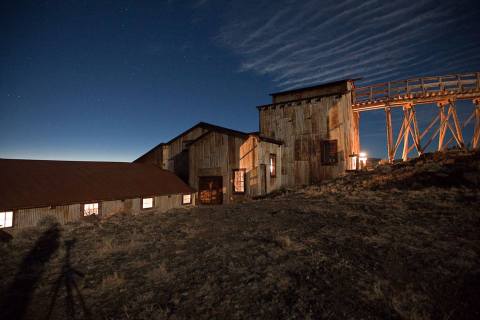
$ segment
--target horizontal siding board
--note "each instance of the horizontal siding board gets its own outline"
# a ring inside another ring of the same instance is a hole
[[[78,221],[82,219],[83,215],[81,211],[82,204],[74,204],[62,206],[33,208],[17,210],[14,211],[14,228],[18,229],[35,226],[43,219],[48,216],[56,218],[58,222],[63,225],[72,222]],[[141,206],[142,198],[135,198],[133,199],[106,201],[100,202],[100,209],[102,217],[107,217],[117,213],[123,212],[135,214],[142,212]],[[190,207],[195,204],[196,199],[193,193],[192,205],[182,205],[182,199],[183,195],[177,194],[175,195],[164,195],[155,197],[155,207],[150,211],[163,212],[176,208],[185,207]]]

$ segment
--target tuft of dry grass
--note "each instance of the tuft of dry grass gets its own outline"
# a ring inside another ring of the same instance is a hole
[[[123,286],[124,285],[126,281],[123,275],[119,274],[118,272],[114,272],[114,273],[103,277],[101,283],[101,288],[105,290],[109,290],[116,289]]]
[[[291,251],[299,251],[304,249],[305,247],[303,244],[298,241],[293,240],[288,234],[279,234],[274,237],[274,241],[276,241],[284,250]]]

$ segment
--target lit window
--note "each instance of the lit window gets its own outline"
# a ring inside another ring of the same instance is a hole
[[[153,207],[153,198],[143,198],[142,201],[142,209],[148,209]]]
[[[190,204],[192,203],[192,199],[191,194],[185,194],[184,196],[183,194],[182,200],[182,204]]]
[[[13,211],[7,211],[5,212],[0,212],[0,228],[5,228],[12,227],[13,225]]]
[[[99,204],[97,203],[87,203],[89,204],[84,204],[83,213],[84,216],[97,215],[98,215],[99,211]]]
[[[276,154],[270,154],[269,166],[270,176],[271,177],[275,177],[276,175]]]
[[[233,184],[234,193],[244,193],[245,191],[245,170],[241,169],[237,169],[233,171],[234,175],[234,179]]]
[[[335,164],[338,163],[337,141],[338,140],[325,140],[321,142],[321,156],[322,164],[327,165]]]

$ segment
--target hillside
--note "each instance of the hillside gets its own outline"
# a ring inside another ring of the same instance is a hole
[[[11,242],[0,244],[0,293],[1,299],[0,318],[5,319],[24,315],[27,319],[47,318],[53,300],[51,319],[86,318],[83,309],[91,319],[294,319],[480,319],[480,186],[480,154],[458,152],[429,154],[409,162],[379,167],[373,171],[349,174],[336,180],[297,190],[289,190],[258,200],[240,204],[169,211],[164,214],[149,213],[136,216],[124,214],[100,221],[83,222],[60,227],[49,221],[38,227],[17,232]],[[65,263],[65,242],[71,245],[69,265],[81,273],[73,273]],[[58,293],[55,300],[55,286],[59,282]],[[82,295],[76,295],[75,285]]]

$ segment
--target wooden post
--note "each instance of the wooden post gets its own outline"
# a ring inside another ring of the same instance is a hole
[[[440,121],[439,125],[440,131],[439,129],[439,134],[438,151],[444,150],[443,149],[443,145],[445,133],[446,125],[445,106],[443,102],[440,102],[439,104],[438,102]]]
[[[474,99],[475,109],[475,122],[474,133],[472,141],[472,148],[477,150],[480,146],[480,99],[476,99],[475,101]]]
[[[403,106],[404,116],[404,135],[403,150],[402,157],[403,161],[407,161],[408,159],[409,140],[410,124],[409,126],[410,120],[410,114],[411,110],[410,110],[409,106],[405,105]]]
[[[353,112],[353,136],[354,134],[353,141],[352,152],[355,154],[359,154],[360,150],[360,142],[359,131],[360,117],[360,113],[358,112]]]
[[[410,127],[411,132],[413,133],[412,135],[416,149],[417,149],[418,155],[420,155],[424,152],[423,151],[420,144],[420,134],[416,116],[415,106],[414,108],[413,104],[410,108],[411,110],[412,116],[411,114],[413,125],[413,131]]]
[[[393,136],[393,132],[391,115],[391,111],[390,107],[386,107],[388,108],[385,108],[386,116],[386,126],[387,140],[387,144],[388,160],[391,164],[394,160],[394,153]]]
[[[452,116],[454,121],[455,128],[455,132],[452,131],[456,137],[457,143],[459,144],[460,148],[464,149],[465,147],[463,138],[462,129],[459,122],[456,110],[455,101],[450,99],[449,104],[450,104],[449,108],[451,111]]]

